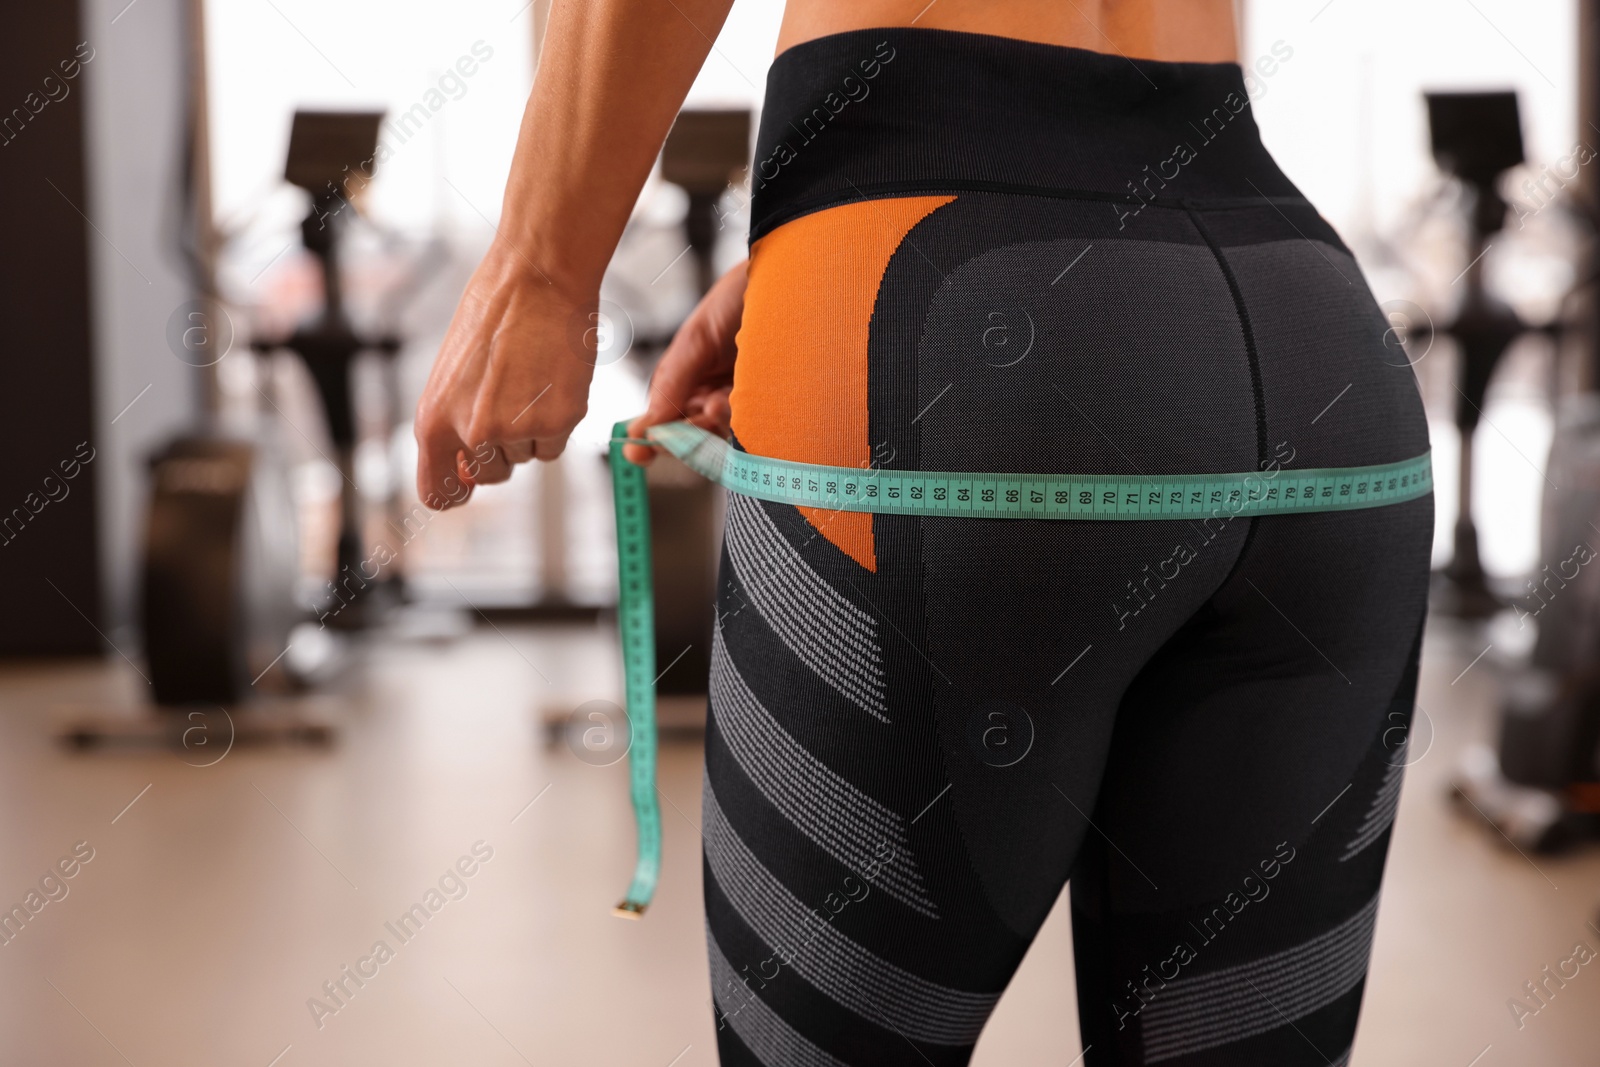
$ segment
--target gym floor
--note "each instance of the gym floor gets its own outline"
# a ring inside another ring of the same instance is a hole
[[[331,749],[195,746],[186,751],[67,752],[55,735],[74,719],[137,709],[145,683],[125,660],[0,669],[1,905],[20,904],[64,856],[72,878],[47,882],[52,897],[0,951],[0,1061],[7,1064],[268,1065],[577,1064],[694,1067],[716,1063],[700,911],[698,745],[667,743],[661,761],[666,857],[658,899],[643,922],[620,922],[609,913],[629,877],[633,844],[625,763],[590,767],[562,743],[547,748],[540,725],[545,711],[618,696],[616,647],[605,624],[483,627],[448,645],[376,640],[341,684],[297,706],[339,724]],[[1600,964],[1586,965],[1519,1026],[1507,1004],[1543,970],[1600,945],[1600,847],[1556,857],[1522,855],[1450,804],[1445,783],[1464,745],[1489,737],[1499,686],[1482,631],[1438,619],[1430,627],[1420,699],[1435,736],[1405,781],[1354,1062],[1362,1067],[1577,1067],[1594,1064]],[[975,1063],[1068,1065],[1080,1054],[1073,1002],[1070,926],[1064,903],[1053,913],[980,1042]],[[401,917],[442,885],[426,925],[394,934]],[[344,976],[365,959],[363,985]],[[322,987],[343,980],[337,1001]]]

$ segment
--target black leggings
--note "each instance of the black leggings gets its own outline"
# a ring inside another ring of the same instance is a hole
[[[834,515],[730,495],[713,657],[703,830],[709,954],[724,1065],[965,1064],[988,1015],[1070,877],[1080,1025],[1089,1064],[1326,1066],[1347,1063],[1360,1003],[1416,683],[1432,527],[1432,498],[1360,511],[1195,520],[1065,521]],[[1291,486],[1296,469],[1389,462],[1428,448],[1416,382],[1348,251],[1260,147],[1238,66],[1154,63],[980,36],[900,29],[843,34],[795,47],[775,61],[756,159],[752,271],[732,404],[738,445],[780,458],[903,469],[1156,474],[1251,470]]]

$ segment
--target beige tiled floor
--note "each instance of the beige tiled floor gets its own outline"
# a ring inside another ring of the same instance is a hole
[[[618,922],[608,911],[629,877],[631,842],[625,764],[597,769],[540,740],[539,708],[617,697],[613,647],[601,629],[504,628],[444,646],[379,644],[338,691],[312,700],[343,724],[333,751],[237,748],[208,768],[166,752],[67,754],[50,732],[80,711],[133,707],[145,685],[124,663],[12,666],[0,671],[0,903],[19,902],[54,862],[84,840],[95,854],[9,945],[0,946],[0,1065],[64,1065],[563,1064],[697,1067],[715,1063],[699,911],[698,752],[680,743],[662,754],[667,862],[657,902],[643,923]],[[1355,1062],[1362,1067],[1468,1067],[1571,1067],[1600,1062],[1600,963],[1586,968],[1519,1032],[1505,1002],[1580,940],[1600,949],[1600,933],[1586,926],[1600,900],[1600,850],[1526,860],[1457,815],[1443,799],[1443,782],[1461,745],[1488,732],[1496,685],[1487,660],[1450,685],[1487,641],[1438,623],[1429,636],[1422,703],[1437,730],[1432,748],[1407,777]],[[1056,909],[982,1039],[975,1063],[1066,1065],[1079,1054],[1073,1009],[1069,923]],[[480,841],[494,853],[406,944],[386,929]],[[319,1026],[306,1002],[384,939],[394,955]]]

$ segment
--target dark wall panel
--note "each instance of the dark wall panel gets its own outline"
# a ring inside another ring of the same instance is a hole
[[[4,218],[0,247],[0,606],[0,655],[89,653],[101,650],[101,585],[96,540],[96,444],[93,431],[88,240],[97,240],[83,213],[88,211],[83,136],[85,62],[93,64],[93,49],[81,35],[77,3],[18,4],[0,35],[0,210]]]

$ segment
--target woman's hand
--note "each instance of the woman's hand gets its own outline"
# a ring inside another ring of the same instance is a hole
[[[683,419],[726,438],[730,432],[731,411],[729,403],[736,352],[735,341],[742,316],[748,264],[746,259],[727,272],[714,285],[675,334],[651,379],[647,412],[628,425],[628,437],[641,438],[648,427]],[[654,459],[656,449],[628,444],[624,455],[634,463],[647,464]]]
[[[474,273],[457,308],[418,405],[414,429],[419,448],[417,487],[420,499],[430,508],[441,509],[465,503],[474,485],[506,481],[513,465],[533,459],[552,460],[561,453],[573,428],[584,415],[594,367],[594,332],[585,327],[597,305],[597,294],[565,291],[515,250],[496,242]]]
[[[642,5],[632,0],[588,0],[551,6],[539,66],[522,122],[499,215],[496,241],[466,288],[420,402],[415,427],[419,445],[418,490],[423,503],[436,510],[465,502],[474,484],[504,481],[517,461],[555,458],[585,411],[594,362],[599,284],[676,116],[728,15],[733,0],[677,0],[661,5]]]

